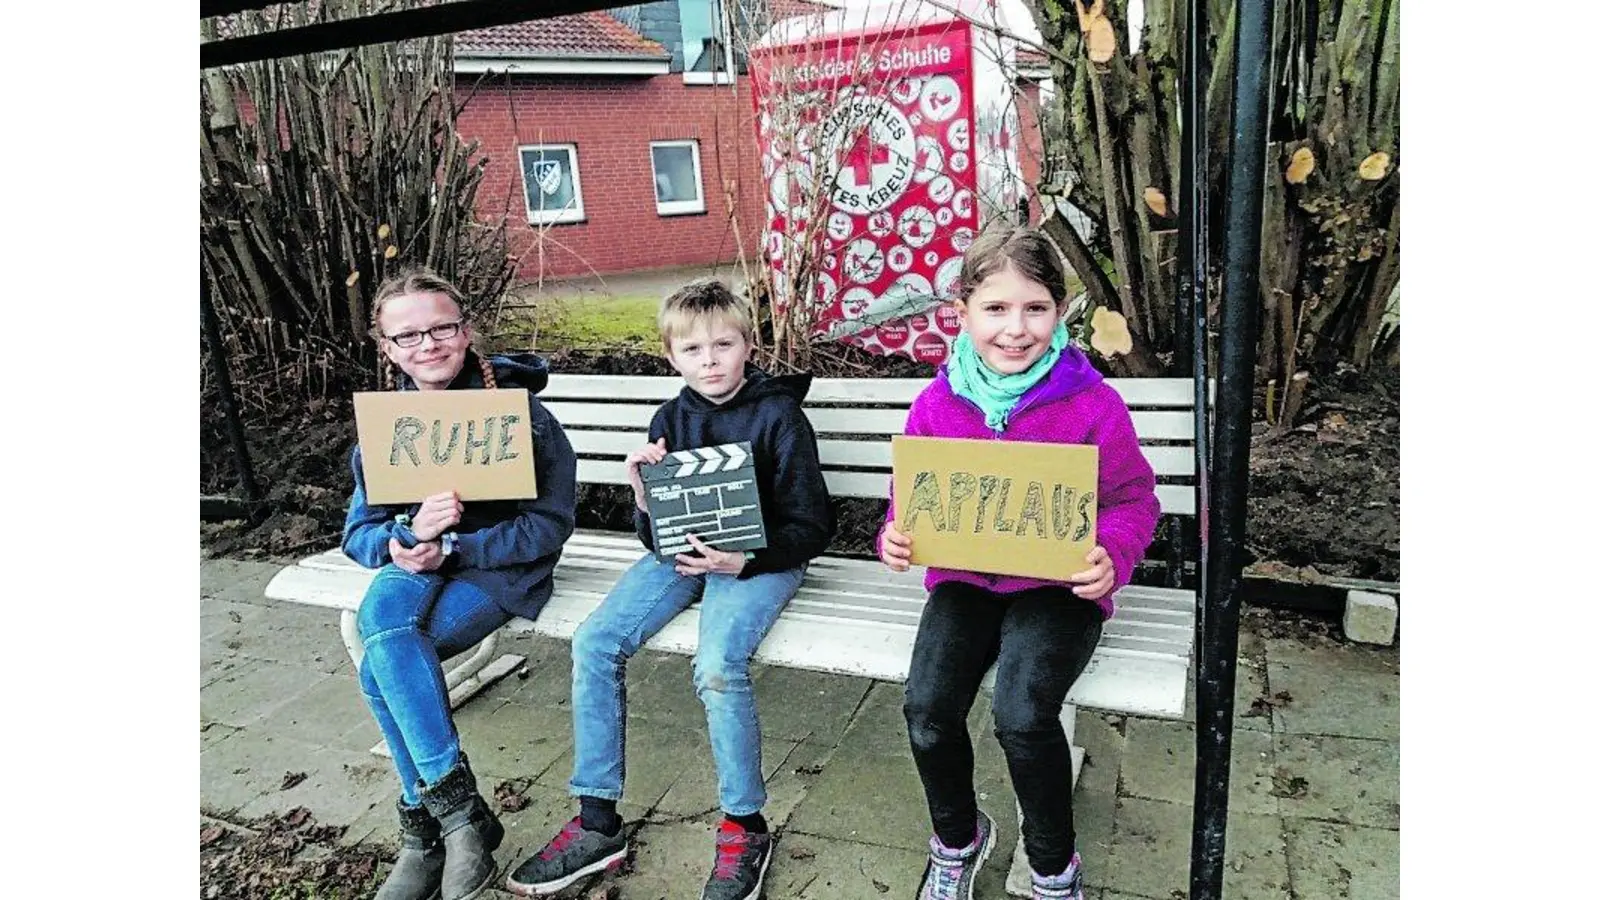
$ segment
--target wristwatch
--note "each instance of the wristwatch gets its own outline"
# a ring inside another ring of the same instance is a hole
[[[442,552],[445,557],[449,557],[458,552],[459,540],[459,536],[453,531],[442,533],[440,539]]]
[[[743,557],[746,564],[752,563],[755,559],[755,553],[750,550],[743,551]]]

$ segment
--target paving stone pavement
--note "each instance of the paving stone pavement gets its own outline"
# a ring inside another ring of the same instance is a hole
[[[1228,900],[1382,900],[1399,895],[1399,651],[1352,644],[1261,610],[1247,610],[1241,635],[1224,885]],[[267,601],[262,590],[280,563],[204,559],[201,565],[200,713],[201,813],[236,821],[308,806],[319,823],[348,826],[343,841],[392,848],[397,785],[388,760],[369,751],[380,737],[365,708],[332,611]],[[870,900],[912,897],[924,866],[929,825],[900,710],[901,685],[758,665],[754,680],[764,728],[763,765],[770,797],[766,814],[779,835],[765,893],[768,900]],[[1074,804],[1089,900],[1172,900],[1186,896],[1193,807],[1194,731],[1191,724],[1079,710],[1075,740],[1088,751]],[[635,865],[613,881],[624,900],[695,899],[711,865],[717,794],[701,712],[684,657],[646,651],[629,664],[628,779],[621,811],[635,831]],[[571,773],[570,670],[566,643],[530,635],[506,635],[504,650],[529,657],[525,672],[501,680],[457,711],[458,727],[486,794],[507,781],[528,804],[503,816],[508,835],[496,859],[509,868],[542,845],[575,810],[565,785]],[[972,714],[979,800],[999,824],[999,846],[978,884],[977,897],[999,900],[1017,833],[1014,795],[988,719],[988,701],[981,698]]]

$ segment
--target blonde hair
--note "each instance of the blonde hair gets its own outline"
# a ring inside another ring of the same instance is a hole
[[[429,269],[418,267],[402,270],[381,283],[378,287],[371,304],[370,336],[376,341],[384,340],[385,336],[379,326],[379,318],[384,307],[389,301],[406,295],[422,293],[443,293],[456,304],[465,325],[467,317],[465,297],[458,288]],[[497,385],[489,360],[469,346],[478,362],[485,388],[495,389]],[[385,353],[382,357],[383,389],[390,390],[395,388],[395,366]]]
[[[755,343],[755,317],[749,304],[737,296],[721,281],[707,276],[690,282],[665,298],[658,314],[657,325],[664,345],[669,349],[672,339],[691,330],[703,321],[709,323],[725,323],[737,328],[748,342]]]

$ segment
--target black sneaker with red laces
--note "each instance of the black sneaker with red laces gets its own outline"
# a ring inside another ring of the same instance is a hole
[[[772,837],[770,833],[751,833],[733,821],[724,819],[717,832],[715,861],[713,871],[702,892],[701,900],[756,900],[760,895],[765,874],[771,859]]]

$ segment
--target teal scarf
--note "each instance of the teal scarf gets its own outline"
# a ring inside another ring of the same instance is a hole
[[[1063,321],[1054,329],[1049,349],[1024,372],[1006,375],[997,373],[985,364],[975,348],[969,334],[965,330],[956,338],[946,370],[952,391],[976,404],[984,413],[987,426],[997,434],[1005,432],[1009,416],[1022,396],[1048,374],[1069,342],[1066,325]]]

